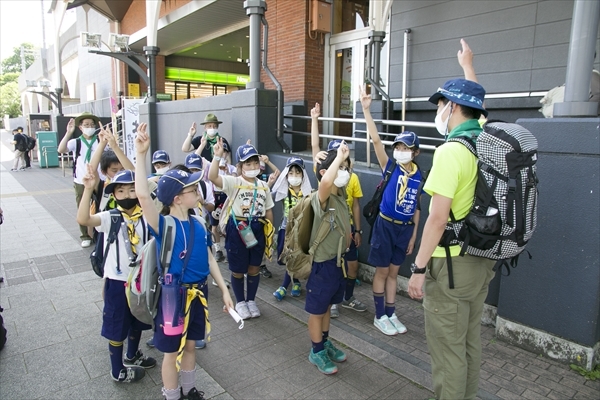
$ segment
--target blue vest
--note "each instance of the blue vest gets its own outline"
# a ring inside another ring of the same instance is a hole
[[[413,176],[408,179],[408,189],[405,194],[404,201],[398,198],[401,191],[401,185],[402,181],[401,177],[405,174],[397,164],[392,173],[388,183],[384,191],[380,207],[380,211],[386,216],[396,220],[407,222],[411,220],[417,208],[419,193],[419,189],[422,177],[420,169]],[[395,163],[395,160],[389,159],[386,169],[390,167],[390,163]]]

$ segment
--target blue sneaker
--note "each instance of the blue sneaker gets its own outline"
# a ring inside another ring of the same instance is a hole
[[[299,282],[294,282],[293,286],[292,287],[291,295],[294,297],[299,297],[301,294],[301,283]]]
[[[155,347],[154,342],[154,337],[150,338],[146,343],[146,344],[149,348],[153,348]]]
[[[317,366],[318,370],[323,373],[328,375],[338,373],[338,368],[333,363],[329,357],[327,352],[327,348],[317,353],[314,353],[311,348],[308,359],[313,365]]]
[[[347,358],[346,354],[341,350],[335,347],[331,341],[327,339],[324,343],[324,346],[330,359],[335,362],[344,362]]]
[[[195,347],[195,349],[202,349],[206,347],[206,341],[204,340],[196,340]]]
[[[286,296],[287,292],[287,290],[282,286],[281,285],[273,294],[277,301],[281,301]]]

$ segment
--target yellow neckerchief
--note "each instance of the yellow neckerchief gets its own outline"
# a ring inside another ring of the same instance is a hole
[[[191,285],[191,287],[187,287],[187,293],[185,307],[184,327],[178,352],[176,359],[176,368],[179,373],[184,349],[187,338],[187,334],[189,322],[189,315],[192,301],[197,297],[199,298],[201,303],[204,308],[205,318],[205,338],[208,343],[210,340],[210,336],[211,326],[209,320],[209,313],[207,301],[202,291],[196,287],[198,285]]]
[[[140,238],[135,229],[135,226],[142,216],[142,209],[138,203],[135,207],[131,215],[128,215],[122,207],[118,206],[117,207],[121,212],[125,222],[126,222],[128,235],[132,249],[133,253],[137,255],[136,245],[140,243]]]
[[[273,251],[274,237],[275,229],[273,225],[270,220],[264,218],[263,221],[265,241],[265,255],[269,261],[272,259]]]
[[[296,193],[290,186],[289,188],[289,196],[287,196],[283,198],[284,208],[284,213],[286,217],[287,217],[289,210],[290,209],[297,204],[297,203],[303,196],[301,189]]]
[[[404,173],[400,177],[401,182],[401,186],[399,190],[397,202],[398,202],[398,205],[402,205],[405,199],[406,193],[408,189],[408,179],[414,175],[418,170],[417,165],[411,161],[410,166],[410,170],[405,169],[404,166],[399,164],[400,169]]]

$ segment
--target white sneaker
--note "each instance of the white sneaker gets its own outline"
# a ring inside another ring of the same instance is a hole
[[[256,301],[248,301],[247,304],[250,314],[252,318],[257,318],[261,316],[260,311],[257,306],[255,302]]]
[[[90,240],[83,240],[81,243],[81,247],[83,248],[87,248],[91,246],[92,241]]]
[[[407,329],[404,324],[401,323],[395,313],[390,317],[389,316],[389,320],[396,329],[399,334],[402,334],[407,332]]]
[[[240,316],[243,320],[249,319],[251,318],[251,314],[249,310],[248,304],[244,301],[243,301],[236,303],[235,309],[236,311]]]
[[[374,318],[374,326],[378,328],[380,331],[386,335],[392,336],[398,334],[398,332],[396,328],[391,322],[387,315],[383,315],[380,319]]]

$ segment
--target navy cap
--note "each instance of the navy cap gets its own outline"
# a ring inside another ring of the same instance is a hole
[[[484,88],[476,82],[460,78],[458,79],[453,79],[448,81],[429,98],[429,102],[437,105],[440,98],[444,97],[454,103],[476,109],[481,110],[483,115],[487,117],[488,113],[483,106],[484,99],[486,93]]]
[[[201,157],[194,153],[187,155],[185,159],[185,163],[184,163],[186,167],[191,169],[192,168],[200,169],[200,171],[203,167],[203,162],[201,158]]]
[[[339,148],[342,142],[342,140],[335,139],[337,140],[332,140],[328,145],[327,151],[336,150]]]
[[[406,145],[406,146],[410,148],[414,148],[418,149],[419,147],[419,141],[418,137],[415,132],[409,131],[405,131],[395,136],[392,147],[393,146],[397,143],[402,143]]]
[[[223,149],[226,152],[231,153],[231,150],[229,144],[227,142],[223,141],[222,143]]]
[[[298,157],[291,157],[287,159],[286,167],[291,167],[292,165],[296,165],[303,169],[305,168],[303,159]]]
[[[258,156],[259,155],[257,151],[254,146],[248,144],[244,144],[246,145],[239,146],[237,150],[236,156],[238,162],[243,162],[254,156]]]
[[[161,163],[170,163],[170,158],[167,152],[163,150],[158,150],[153,153],[152,160],[152,164],[160,162]]]
[[[179,194],[184,188],[198,183],[201,179],[202,172],[199,172],[192,174],[186,172],[178,169],[172,169],[160,177],[157,188],[157,197],[164,205],[168,206],[172,204],[175,196]]]
[[[117,173],[109,184],[105,188],[105,193],[109,194],[113,193],[116,185],[121,184],[135,184],[135,176],[134,171],[128,170],[124,170]]]

